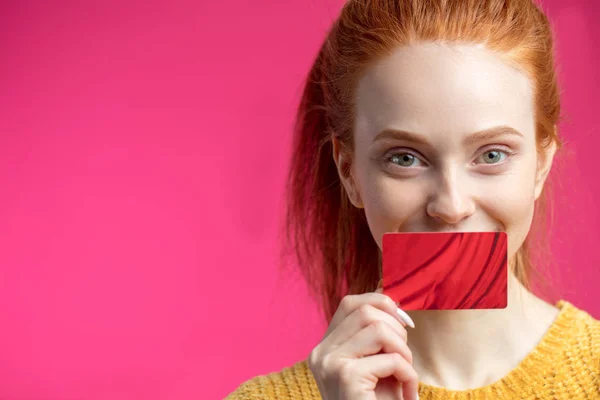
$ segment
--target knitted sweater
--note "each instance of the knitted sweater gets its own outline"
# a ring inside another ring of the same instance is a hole
[[[568,399],[573,400],[600,399],[600,321],[562,299],[557,305],[560,310],[556,319],[538,344],[516,367],[500,380],[486,386],[462,391],[445,389],[420,382],[419,387],[419,400],[442,399],[464,400],[491,399]],[[312,374],[307,365],[307,361],[303,360],[278,372],[257,376],[244,382],[228,395],[225,400],[322,400],[321,396]]]

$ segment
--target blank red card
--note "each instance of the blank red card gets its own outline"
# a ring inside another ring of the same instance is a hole
[[[417,233],[387,233],[383,235],[383,292],[397,302],[403,310],[495,309],[506,308],[508,271],[507,262],[507,236],[505,232],[446,232],[442,233],[421,232]]]

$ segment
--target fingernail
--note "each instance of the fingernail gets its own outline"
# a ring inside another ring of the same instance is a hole
[[[399,308],[397,308],[397,312],[399,316],[402,320],[404,322],[409,326],[412,328],[415,328],[414,322],[413,321],[408,314]]]

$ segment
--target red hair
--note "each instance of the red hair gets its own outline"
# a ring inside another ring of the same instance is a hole
[[[555,128],[560,116],[560,103],[555,66],[552,31],[547,16],[530,0],[348,0],[329,32],[308,75],[296,118],[291,164],[288,177],[284,256],[291,252],[329,322],[344,295],[373,291],[381,277],[380,250],[373,238],[362,209],[355,208],[350,202],[339,177],[333,157],[332,138],[337,137],[343,151],[353,152],[353,99],[358,80],[368,66],[388,55],[397,47],[413,42],[441,41],[467,43],[484,43],[487,48],[524,71],[533,83],[535,105],[536,137],[538,152],[553,143],[559,148],[563,146]],[[536,272],[531,258],[532,235],[531,231],[514,259],[514,273],[527,288],[531,288],[532,277]],[[547,188],[536,202],[532,229],[544,223]]]

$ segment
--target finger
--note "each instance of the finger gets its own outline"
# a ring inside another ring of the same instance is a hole
[[[412,354],[406,342],[399,337],[387,323],[383,321],[377,321],[361,330],[330,353],[337,358],[359,358],[376,354],[380,352],[389,353],[398,353],[412,365]]]
[[[395,303],[397,307],[396,311],[397,311],[398,315],[403,323],[403,325],[410,326],[411,328],[415,328],[414,323],[411,317]],[[383,294],[383,288],[380,283],[380,285],[375,291],[375,293],[378,293]]]
[[[353,361],[352,366],[352,377],[364,377],[369,381],[374,381],[373,390],[378,380],[393,376],[401,383],[402,396],[404,400],[418,400],[418,375],[414,369],[405,359],[394,353],[384,353],[358,359]]]
[[[327,333],[338,325],[359,307],[365,304],[369,304],[391,315],[399,320],[403,325],[413,327],[414,329],[414,323],[410,317],[404,312],[399,312],[397,304],[388,296],[378,293],[373,292],[357,295],[348,295],[343,298],[330,323],[330,329]]]
[[[329,347],[338,346],[347,341],[358,332],[370,325],[379,321],[385,321],[405,343],[407,340],[407,331],[397,317],[394,317],[383,311],[368,304],[360,307],[337,326],[322,340],[324,346]]]

